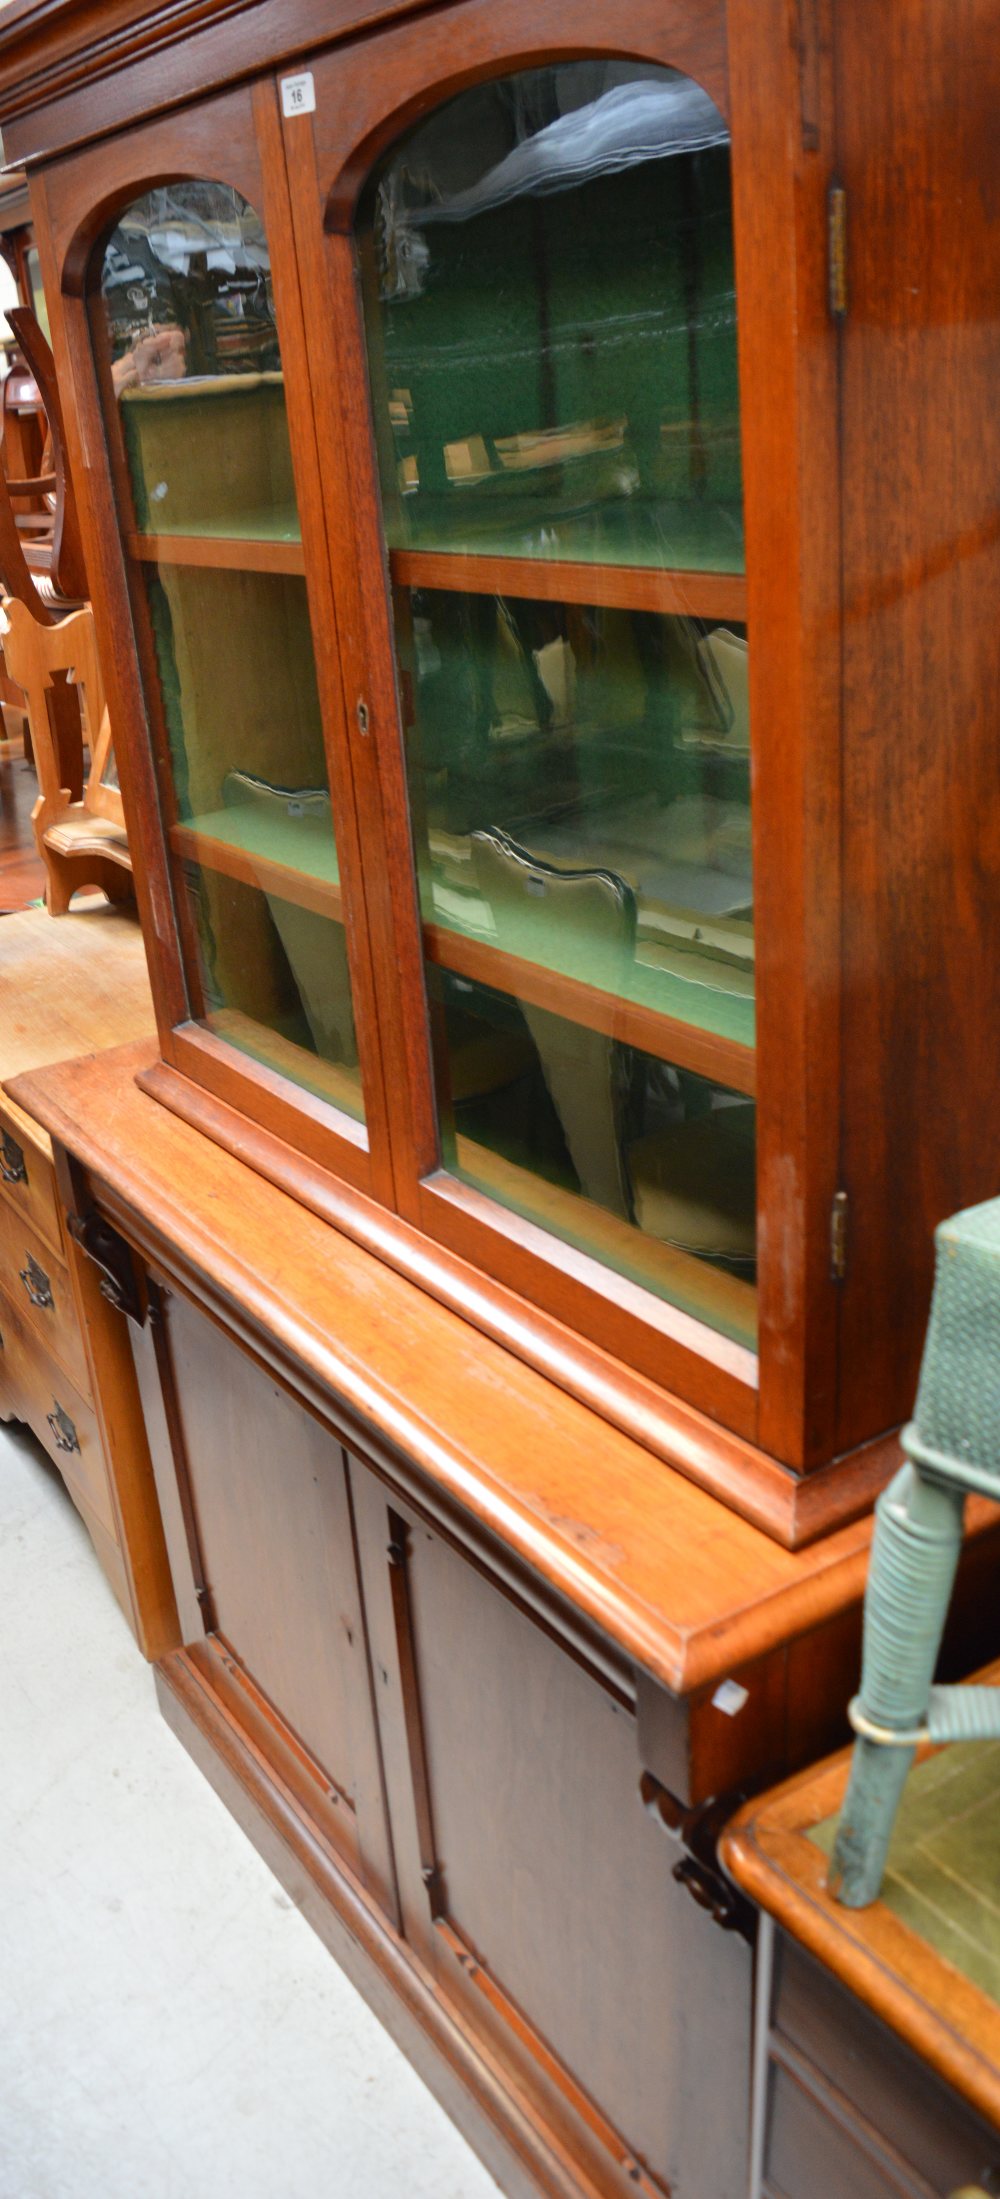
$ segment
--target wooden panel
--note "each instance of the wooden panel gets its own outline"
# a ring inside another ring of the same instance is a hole
[[[58,1468],[70,1492],[98,1520],[109,1538],[117,1543],[117,1530],[102,1445],[94,1410],[41,1343],[34,1327],[25,1319],[19,1307],[0,1290],[0,1333],[3,1339],[3,1383],[16,1417],[26,1421]],[[64,1426],[59,1414],[67,1416],[70,1426]]]
[[[1000,1057],[992,1039],[997,1017],[997,878],[1000,867],[1000,813],[996,799],[997,598],[1000,591],[1000,526],[995,489],[1000,463],[999,232],[995,188],[995,116],[1000,98],[1000,49],[992,0],[959,0],[947,12],[894,0],[877,9],[849,0],[837,7],[843,181],[847,189],[849,308],[844,330],[845,626],[844,1170],[851,1193],[851,1245],[845,1295],[840,1441],[910,1412],[932,1280],[932,1228],[949,1213],[998,1193],[1000,1174],[991,1127],[1000,1113]]]
[[[949,2194],[954,2186],[979,2181],[988,2162],[1000,2166],[1000,2137],[977,2118],[846,1991],[784,1935],[779,1935],[773,2022],[776,2033],[813,2066],[934,2190]]]
[[[14,1107],[0,1098],[0,1195],[29,1228],[43,1238],[60,1257],[64,1256],[62,1234],[49,1140]]]
[[[815,2199],[817,2163],[822,2162],[823,2199],[931,2199],[930,2187],[903,2174],[894,2174],[885,2162],[862,2146],[849,2127],[825,2113],[811,2093],[780,2066],[773,2073],[766,2173],[770,2184],[786,2199]]]
[[[439,1980],[470,2023],[481,2025],[528,2086],[553,2086],[553,2114],[567,2093],[544,2068],[548,2054],[618,2133],[618,2161],[604,2153],[608,2191],[635,2189],[637,2166],[678,2192],[737,2192],[743,2185],[749,2042],[750,1956],[742,1941],[721,1933],[670,1876],[676,1853],[640,1803],[634,1718],[620,1700],[483,1576],[401,1507],[408,1528],[407,1567],[419,1716],[426,1755],[429,1806],[422,1829],[405,1659],[400,1663],[398,1617],[392,1644],[383,1588],[378,1693],[402,1884],[408,1873],[418,1942],[427,1951],[436,1939]],[[394,1529],[385,1499],[368,1497],[372,1542],[364,1551],[366,1594]],[[432,1927],[419,1859],[430,1823],[448,1932]],[[706,2062],[701,2024],[712,2021],[712,2064]],[[477,1964],[497,1988],[484,1995]]]
[[[70,1277],[94,1375],[94,1406],[103,1441],[124,1580],[123,1605],[143,1654],[153,1659],[179,1646],[179,1625],[147,1437],[129,1342],[130,1324],[101,1289],[104,1277],[67,1228],[66,1245]],[[87,1185],[59,1147],[53,1155],[62,1213],[68,1216],[87,1214],[91,1204]]]
[[[308,1820],[217,1697],[206,1687],[204,1671],[183,1651],[157,1666],[157,1688],[164,1716],[304,1914],[497,2179],[508,2199],[603,2199],[591,2181],[579,2176],[526,2098],[512,2095],[495,2058],[484,2053],[468,2026],[459,2022],[410,1948],[390,1928],[336,1854]]]
[[[837,329],[828,307],[826,193],[836,153],[830,57],[832,7],[824,0],[791,11],[785,0],[730,0],[727,8],[749,636],[750,719],[755,732],[753,799],[758,1073],[757,1169],[761,1398],[758,1438],[764,1449],[800,1468],[834,1453],[838,1296],[829,1270],[829,1217],[838,1166],[840,680]],[[812,102],[804,132],[802,101]]]
[[[352,1655],[364,1659],[342,1461],[334,1440],[275,1384],[175,1293],[164,1302],[200,1550],[216,1626],[247,1670],[327,1773],[348,1796],[353,1793],[344,1671]]]
[[[5,1201],[0,1201],[0,1281],[28,1327],[35,1333],[43,1350],[63,1366],[77,1389],[89,1397],[92,1384],[67,1269],[50,1248]]]
[[[151,1285],[151,1327],[133,1333],[181,1622],[190,1641],[222,1652],[219,1684],[257,1747],[266,1745],[269,1720],[277,1759],[301,1761],[308,1789],[318,1778],[333,1805],[332,1837],[345,1846],[386,1914],[395,1916],[396,1895],[372,1705],[365,1630],[355,1570],[353,1532],[343,1454],[331,1433],[179,1293]]]

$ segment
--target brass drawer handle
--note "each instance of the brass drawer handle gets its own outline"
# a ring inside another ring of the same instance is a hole
[[[55,1398],[53,1399],[54,1411],[49,1413],[46,1417],[54,1438],[56,1448],[60,1451],[66,1453],[80,1452],[80,1445],[75,1425]]]
[[[5,1183],[12,1184],[21,1183],[28,1184],[28,1174],[22,1148],[5,1128],[0,1136],[0,1175]]]
[[[54,1307],[54,1300],[48,1275],[30,1254],[26,1254],[27,1265],[19,1271],[19,1275],[31,1303],[39,1308],[50,1309]]]

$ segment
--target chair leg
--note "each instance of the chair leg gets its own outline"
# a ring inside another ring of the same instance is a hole
[[[842,1904],[860,1908],[877,1899],[902,1790],[916,1750],[905,1738],[924,1724],[961,1545],[964,1491],[926,1479],[913,1464],[906,1464],[878,1501],[865,1609],[862,1684],[856,1707],[861,1719],[896,1739],[883,1741],[859,1733],[834,1851],[831,1887]]]

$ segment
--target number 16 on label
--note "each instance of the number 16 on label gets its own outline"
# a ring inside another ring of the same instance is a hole
[[[311,71],[286,77],[281,80],[282,112],[287,117],[312,112],[316,105],[314,79]]]

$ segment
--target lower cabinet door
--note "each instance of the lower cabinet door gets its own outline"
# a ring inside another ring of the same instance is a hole
[[[392,1914],[395,1898],[387,1846],[378,1751],[353,1542],[345,1456],[334,1435],[179,1292],[150,1284],[151,1317],[143,1328],[130,1331],[184,1641],[202,1654],[214,1688],[227,1696],[230,1711],[270,1757],[276,1753],[321,1826]]]
[[[743,1940],[720,1929],[672,1876],[678,1852],[642,1804],[635,1720],[627,1696],[586,1666],[482,1568],[395,1498],[369,1469],[351,1459],[352,1490],[404,1930],[464,2019],[602,2192],[672,2194],[674,2199],[742,2199],[747,2187],[751,1954]]]

